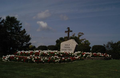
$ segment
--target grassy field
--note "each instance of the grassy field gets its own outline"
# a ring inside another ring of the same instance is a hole
[[[77,61],[69,63],[53,64],[54,63],[48,64],[47,63],[45,64],[28,63],[11,62],[4,62],[0,61],[0,78],[120,78],[120,60],[79,60],[81,61]]]

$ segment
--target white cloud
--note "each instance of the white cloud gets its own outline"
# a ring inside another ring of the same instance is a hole
[[[48,26],[46,22],[41,21],[37,21],[37,25],[38,24],[43,28],[47,28]]]
[[[63,20],[68,20],[69,19],[68,16],[64,15],[60,15],[60,18]]]
[[[50,14],[49,10],[45,10],[45,11],[38,13],[35,17],[34,15],[33,19],[45,19],[49,17],[50,15],[51,17],[51,12]]]
[[[48,30],[52,30],[52,28],[48,26],[46,22],[41,21],[37,21],[38,26],[39,24],[39,29],[38,27],[37,31]]]

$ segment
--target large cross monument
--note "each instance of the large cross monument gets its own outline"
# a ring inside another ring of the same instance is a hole
[[[61,43],[60,50],[62,52],[73,52],[71,53],[75,52],[76,46],[77,45],[79,44],[73,39],[70,39],[69,36],[70,32],[72,32],[72,30],[70,30],[69,26],[67,29],[68,29],[68,30],[64,32],[68,34],[68,40]]]

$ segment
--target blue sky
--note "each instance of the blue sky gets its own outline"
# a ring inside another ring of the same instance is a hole
[[[73,32],[69,34],[71,35],[76,32],[76,36],[79,32],[83,32],[85,34],[80,38],[85,38],[90,41],[91,45],[91,46],[96,45],[101,45],[105,44],[110,41],[116,42],[120,40],[120,0],[0,0],[0,17],[4,18],[9,15],[10,16],[15,16],[22,24],[23,28],[25,28],[27,32],[28,35],[29,33],[31,37],[31,41],[32,45],[38,46],[41,45],[55,45],[57,39],[58,39],[61,37],[67,36],[68,35],[64,32],[67,30],[67,27],[71,27],[70,28]]]

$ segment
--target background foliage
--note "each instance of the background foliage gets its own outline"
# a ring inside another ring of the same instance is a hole
[[[107,50],[106,53],[111,54],[113,59],[120,59],[120,41],[114,43],[111,41],[112,42],[108,42],[105,46]]]

